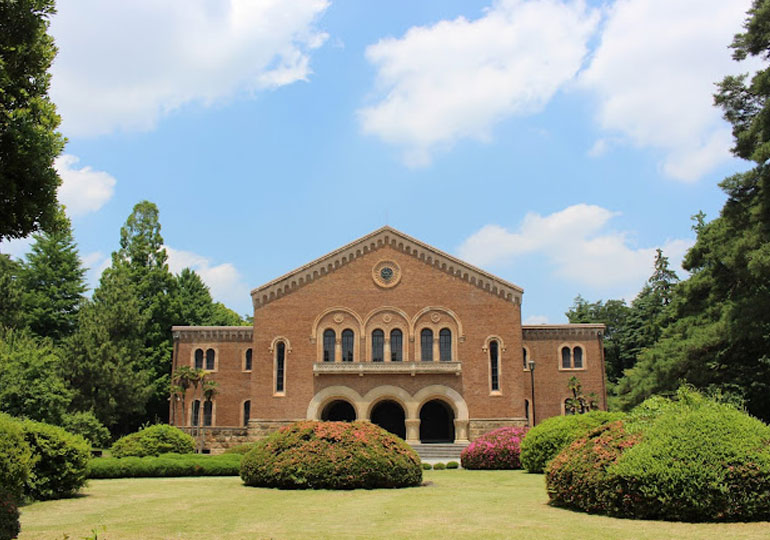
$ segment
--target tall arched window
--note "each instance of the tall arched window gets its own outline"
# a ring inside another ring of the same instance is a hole
[[[210,371],[215,369],[215,350],[210,348],[206,350],[206,365],[205,369]]]
[[[401,329],[393,329],[390,334],[391,362],[401,362],[403,359],[403,335]]]
[[[561,349],[562,361],[562,368],[567,369],[571,369],[571,352],[569,348],[565,346]]]
[[[323,362],[335,362],[335,352],[336,334],[333,329],[326,329],[323,334]]]
[[[573,352],[573,367],[577,369],[583,367],[583,351],[581,347],[574,347]]]
[[[499,346],[497,340],[492,340],[489,344],[490,372],[491,391],[500,391],[499,376]]]
[[[243,404],[243,424],[244,426],[248,426],[249,421],[250,417],[250,411],[251,405],[250,400],[246,400]]]
[[[245,353],[245,361],[244,370],[247,371],[252,371],[253,352],[252,348],[248,348]]]
[[[191,426],[199,426],[200,404],[200,400],[193,400],[192,407],[191,422]]]
[[[524,402],[525,416],[528,422],[531,426],[530,413],[530,405],[529,400],[525,399]]]
[[[426,328],[421,331],[421,361],[433,361],[433,333],[431,329]]]
[[[347,329],[342,332],[341,336],[342,340],[342,362],[353,362],[354,358],[354,333],[351,329]]]
[[[384,333],[381,329],[377,329],[372,332],[372,362],[384,362]]]
[[[523,369],[527,370],[528,368],[528,350],[525,348],[522,349],[523,353]]]
[[[203,363],[204,353],[202,349],[199,348],[195,350],[194,361],[194,368],[197,369],[203,369]]]
[[[207,427],[212,425],[213,407],[213,401],[205,401],[203,411],[203,426]]]
[[[451,331],[447,328],[443,328],[445,329],[440,330],[439,337],[439,343],[440,361],[444,362],[448,362],[452,360],[452,344]]]
[[[279,341],[276,346],[275,370],[275,389],[276,393],[283,393],[285,388],[285,353],[286,349],[284,341]]]

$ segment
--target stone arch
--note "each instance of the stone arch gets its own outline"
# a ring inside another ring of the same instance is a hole
[[[464,338],[463,326],[458,316],[450,309],[439,306],[428,306],[419,311],[412,319],[411,322],[410,334],[414,337],[416,330],[416,326],[422,317],[431,311],[443,313],[449,317],[454,323],[458,335],[458,339]]]
[[[341,312],[350,315],[357,322],[358,326],[356,330],[360,331],[363,326],[363,321],[359,315],[354,311],[348,308],[340,306],[332,307],[325,310],[318,315],[314,321],[311,331],[311,341],[316,341],[317,337],[319,326],[323,319],[328,315],[335,312]]]
[[[388,357],[390,349],[390,332],[395,329],[401,330],[404,340],[402,347],[402,360],[408,360],[408,351],[406,346],[411,336],[410,332],[411,324],[408,315],[402,310],[392,306],[382,306],[369,312],[364,319],[362,341],[364,349],[364,353],[361,358],[366,358],[366,361],[371,361],[372,341],[372,330],[379,329],[383,330],[386,344],[385,349],[385,356],[384,360],[388,363],[391,359]],[[382,314],[382,318],[377,316]]]
[[[469,414],[466,402],[460,393],[444,385],[431,385],[420,390],[413,396],[416,406],[416,412],[418,413],[423,404],[430,400],[437,399],[444,401],[453,409],[456,421],[465,421],[469,420]]]
[[[369,420],[373,407],[379,402],[385,400],[391,400],[400,404],[404,409],[407,419],[412,419],[417,418],[418,407],[414,399],[407,391],[402,388],[390,385],[382,385],[374,388],[365,394],[362,401],[362,409],[365,410],[365,416],[361,417]]]
[[[353,406],[356,412],[356,417],[359,419],[368,418],[368,416],[363,416],[366,410],[363,406],[363,401],[359,393],[351,388],[344,386],[331,386],[320,391],[315,394],[309,403],[306,414],[307,420],[320,420],[322,412],[325,406],[335,400],[345,400],[350,402]]]
[[[278,342],[283,341],[286,347],[286,354],[291,353],[292,349],[290,342],[288,338],[284,336],[278,336],[273,339],[269,348],[269,352],[273,353]]]

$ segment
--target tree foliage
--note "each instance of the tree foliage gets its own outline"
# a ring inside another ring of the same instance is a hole
[[[56,130],[61,120],[48,96],[50,80],[49,69],[56,53],[52,37],[47,32],[50,18],[55,12],[53,0],[1,0],[0,8],[0,239],[23,237],[39,229],[48,229],[55,224],[57,209],[56,191],[60,181],[54,166],[54,160],[64,147],[64,137]]]

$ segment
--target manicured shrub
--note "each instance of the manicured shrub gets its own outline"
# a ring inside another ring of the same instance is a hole
[[[111,436],[109,431],[96,417],[92,411],[83,412],[68,413],[63,416],[62,423],[62,427],[69,432],[75,434],[83,436],[90,443],[93,448],[105,448],[109,443]]]
[[[422,471],[419,458],[414,450],[398,437],[369,422],[325,422],[303,421],[282,428],[255,444],[254,448],[244,456],[241,465],[241,477],[246,485],[290,489],[338,489],[407,487],[419,485],[422,479]]]
[[[770,427],[727,404],[713,402],[689,390],[680,390],[676,402],[647,404],[626,419],[605,424],[573,443],[551,462],[546,471],[548,493],[553,504],[609,515],[635,518],[691,521],[770,520]]]
[[[237,454],[244,455],[254,447],[254,443],[244,443],[242,444],[236,445],[226,449],[224,452],[226,454]]]
[[[436,470],[444,470],[446,469],[446,465],[444,463],[438,462],[433,465],[433,469]]]
[[[17,503],[21,498],[24,486],[29,474],[31,462],[31,452],[29,446],[26,442],[20,424],[8,415],[0,413],[0,540],[16,538],[20,529]]]
[[[623,413],[611,413],[603,411],[594,411],[583,414],[550,417],[528,431],[521,444],[521,461],[522,467],[531,473],[542,473],[545,469],[547,463],[573,441],[599,426],[610,421],[619,419],[623,417]]]
[[[133,457],[156,456],[165,453],[174,453],[185,454],[194,452],[195,443],[193,438],[179,429],[169,425],[157,424],[120,438],[112,446],[111,451],[112,457]]]
[[[93,458],[89,464],[88,471],[88,478],[164,477],[201,476],[238,476],[240,472],[240,464],[242,456],[238,454],[228,454],[214,455],[188,454],[184,455],[170,453],[159,456],[132,457],[120,458]]]
[[[460,465],[458,462],[454,461],[449,461],[448,463],[447,461],[446,468],[449,469],[458,469]]]
[[[503,427],[485,434],[475,440],[461,452],[462,467],[466,469],[520,469],[520,447],[522,439],[527,432],[528,427]]]
[[[27,498],[38,500],[58,499],[74,495],[86,483],[86,470],[90,455],[90,444],[82,437],[68,432],[62,428],[39,422],[24,419],[21,423],[25,439],[32,452],[32,466],[23,492]]]
[[[423,462],[422,465],[422,469],[425,470],[432,470],[433,468],[433,466],[429,463]]]

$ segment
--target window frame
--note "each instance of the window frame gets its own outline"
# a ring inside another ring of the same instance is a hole
[[[273,396],[286,396],[286,386],[287,358],[288,346],[284,340],[278,340],[274,346],[273,387]]]
[[[501,361],[502,349],[499,339],[493,338],[489,340],[487,347],[488,361],[489,379],[489,389],[490,395],[502,395],[501,374]],[[495,378],[497,379],[496,389],[495,387]],[[495,356],[494,361],[493,360],[493,355]]]
[[[251,372],[253,369],[253,349],[254,348],[250,347],[245,350],[244,355],[244,359],[243,372]]]
[[[435,339],[433,329],[429,327],[425,327],[420,330],[420,362],[434,362],[433,353],[433,343]],[[427,337],[427,333],[431,334],[430,335],[427,349],[429,358],[426,358],[426,344],[423,338]]]
[[[381,328],[377,328],[371,331],[371,362],[383,363],[385,360],[385,332]],[[378,339],[380,343],[376,343]]]
[[[587,350],[584,344],[580,343],[563,343],[558,346],[557,352],[558,358],[558,371],[587,371],[588,357]],[[574,351],[579,348],[581,352],[580,354],[582,362],[581,366],[575,366],[575,356]],[[564,349],[569,350],[569,367],[564,366]]]

